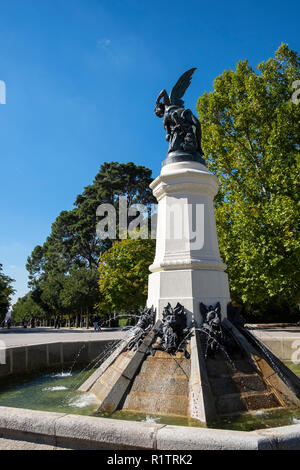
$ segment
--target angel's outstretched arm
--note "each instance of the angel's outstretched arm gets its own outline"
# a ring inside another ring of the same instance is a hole
[[[165,89],[163,90],[162,90],[159,94],[157,98],[156,103],[157,104],[161,102],[162,98],[164,99],[164,104],[168,105],[170,104],[170,100],[168,94]]]

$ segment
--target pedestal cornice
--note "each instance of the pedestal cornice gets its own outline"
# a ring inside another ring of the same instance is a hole
[[[227,268],[226,264],[221,261],[217,261],[214,259],[208,260],[210,259],[174,259],[170,260],[165,260],[161,262],[150,265],[149,268],[150,272],[155,272],[171,270],[194,269],[216,270],[224,272]]]
[[[199,163],[189,162],[182,162],[178,163],[170,164],[164,167],[161,174],[149,185],[158,201],[166,195],[185,194],[183,193],[194,194],[204,194],[214,198],[218,191],[219,185],[216,176],[209,172],[205,166]]]

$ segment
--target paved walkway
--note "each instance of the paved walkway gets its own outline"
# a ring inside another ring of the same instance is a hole
[[[0,341],[4,341],[7,347],[20,346],[53,342],[82,341],[90,341],[102,339],[107,340],[119,339],[123,338],[126,333],[119,328],[107,328],[103,329],[99,332],[95,332],[91,329],[62,328],[58,330],[51,328],[37,328],[33,329],[29,328],[11,328],[10,330],[4,329],[0,329]],[[286,339],[292,340],[296,339],[300,339],[300,326],[296,326],[248,325],[249,329],[262,341]]]
[[[263,325],[265,326],[257,325],[248,325],[248,327],[251,331],[256,336],[262,341],[270,339],[277,339],[288,338],[292,340],[300,338],[300,326],[281,326]]]
[[[72,341],[73,342],[78,341],[107,340],[122,339],[126,333],[118,328],[107,328],[103,329],[99,332],[94,332],[93,329],[89,329],[63,328],[56,330],[52,328],[37,328],[33,329],[29,328],[26,329],[22,328],[13,328],[9,329],[0,329],[0,341],[5,342],[6,347],[23,346],[37,344]]]
[[[38,443],[22,440],[8,439],[4,438],[0,438],[0,450],[67,450],[69,449],[59,448],[50,445]]]

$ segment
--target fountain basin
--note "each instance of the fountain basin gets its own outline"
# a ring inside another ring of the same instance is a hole
[[[54,342],[23,346],[9,347],[6,350],[6,364],[0,364],[0,378],[15,374],[34,371],[54,367],[72,364],[77,356],[76,363],[81,364],[88,363],[93,360],[103,351],[107,348],[117,343],[116,340],[98,340],[88,341],[76,341]]]
[[[204,449],[211,450],[226,449],[230,450],[245,449],[300,449],[300,424],[293,424],[286,426],[258,429],[249,432],[237,430],[175,425],[161,419],[157,422],[145,422],[129,417],[115,415],[116,420],[108,417],[83,416],[72,414],[67,409],[62,412],[33,410],[0,406],[0,437],[7,439],[20,440],[29,443],[39,443],[48,445],[52,448],[87,449],[111,449],[115,450],[124,449],[191,450]],[[12,377],[21,371],[20,365],[15,360],[23,356],[23,363],[26,367],[22,371],[44,370],[55,364],[61,372],[61,366],[66,364],[70,367],[79,351],[78,364],[84,364],[97,357],[107,346],[113,343],[110,341],[93,342],[57,343],[14,348],[8,352],[8,369],[4,375],[2,368],[2,377],[9,375]],[[55,345],[60,354],[51,356]],[[38,355],[37,350],[44,354]],[[219,423],[216,427],[223,427]]]
[[[100,418],[66,414],[0,407],[0,437],[50,445],[55,449],[100,449],[121,450],[126,449],[173,450],[300,450],[300,424],[276,428],[247,432],[177,426]]]

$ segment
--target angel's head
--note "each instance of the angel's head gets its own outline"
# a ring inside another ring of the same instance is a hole
[[[165,112],[166,106],[170,105],[170,100],[168,95],[165,89],[159,93],[159,94],[156,100],[156,105],[154,111],[155,115],[161,118],[164,116]]]
[[[164,116],[165,110],[165,104],[162,102],[158,102],[155,107],[154,110],[155,115],[160,118],[162,118]]]

